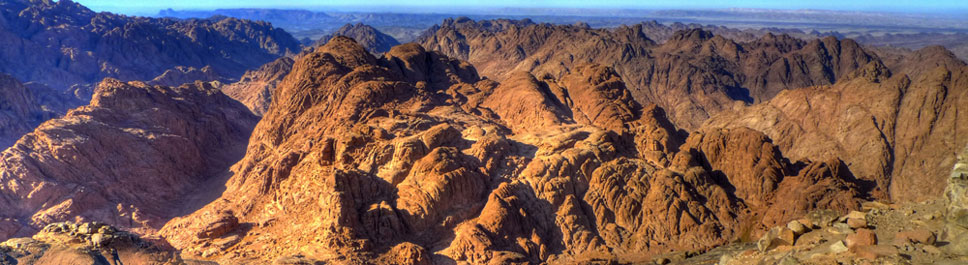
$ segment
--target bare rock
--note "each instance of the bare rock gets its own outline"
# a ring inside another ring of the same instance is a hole
[[[869,229],[858,229],[855,233],[848,235],[845,241],[847,247],[852,249],[856,247],[863,246],[869,246],[877,244],[877,238],[873,231]]]
[[[124,228],[151,231],[159,228],[179,211],[199,186],[228,168],[244,151],[244,144],[256,119],[241,105],[220,93],[217,89],[204,82],[176,87],[149,86],[138,82],[126,83],[109,79],[101,83],[90,105],[71,110],[66,116],[46,122],[22,138],[12,147],[3,152],[0,166],[6,185],[0,186],[0,205],[4,210],[0,216],[19,220],[19,225],[37,228],[49,223],[72,220],[96,220]],[[4,231],[0,235],[10,235]]]
[[[798,220],[794,220],[789,222],[786,226],[789,230],[790,230],[795,233],[794,234],[798,236],[803,234],[809,231],[810,229],[799,221]]]
[[[934,245],[937,239],[935,233],[929,230],[921,228],[923,229],[918,229],[903,231],[896,233],[895,238],[895,244],[900,245],[906,243],[917,243],[929,245]]]
[[[846,223],[851,229],[855,229],[864,228],[868,225],[866,220],[862,218],[848,218]]]
[[[870,245],[868,246],[858,246],[855,248],[853,248],[853,253],[858,256],[867,259],[871,260],[875,260],[882,257],[891,257],[899,255],[898,250],[894,246],[888,245]]]

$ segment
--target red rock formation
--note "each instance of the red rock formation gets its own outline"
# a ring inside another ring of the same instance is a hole
[[[706,249],[755,232],[768,224],[796,217],[799,211],[819,206],[853,208],[861,195],[843,170],[826,170],[822,163],[802,170],[789,163],[765,135],[750,129],[712,130],[685,139],[685,133],[672,126],[661,107],[639,105],[612,68],[586,64],[559,79],[537,79],[526,73],[517,74],[500,84],[479,78],[472,66],[412,44],[395,47],[378,60],[349,38],[338,37],[310,53],[299,57],[276,91],[272,103],[253,134],[246,156],[236,166],[223,196],[190,215],[171,220],[160,233],[186,255],[232,263],[277,261],[380,262],[410,264],[518,262],[647,261],[649,256],[671,250]],[[776,193],[779,188],[800,190],[811,200],[792,200]],[[845,189],[824,189],[816,184],[830,182],[841,183]],[[781,211],[775,219],[763,218],[770,211]]]
[[[904,201],[932,199],[943,190],[945,183],[944,174],[951,166],[958,147],[968,143],[968,139],[961,137],[968,128],[957,116],[967,106],[968,68],[962,63],[952,59],[949,52],[947,60],[932,59],[944,54],[928,48],[904,58],[905,63],[897,67],[901,74],[894,74],[880,62],[873,62],[851,74],[851,78],[831,86],[810,87],[786,91],[768,102],[721,115],[710,120],[708,127],[749,127],[760,131],[771,137],[785,154],[796,160],[826,161],[835,158],[842,159],[855,177],[870,182],[862,188],[874,190],[873,194],[878,198]],[[936,55],[925,56],[928,52]]]
[[[211,179],[216,178],[243,153],[244,144],[256,119],[243,106],[223,95],[208,83],[198,83],[175,87],[148,86],[139,82],[126,83],[108,78],[100,84],[90,105],[71,110],[67,115],[42,124],[0,155],[0,208],[4,209],[0,215],[15,225],[2,227],[1,236],[20,235],[53,222],[95,220],[145,233],[158,228],[169,218],[188,210],[197,189]],[[212,192],[208,186],[204,192]]]
[[[466,60],[478,67],[483,75],[502,81],[509,77],[509,73],[526,71],[540,77],[560,78],[580,65],[590,62],[612,67],[627,83],[634,98],[642,104],[654,103],[669,111],[672,120],[679,126],[692,130],[696,129],[711,115],[729,109],[738,102],[756,103],[768,100],[783,90],[815,85],[831,84],[876,58],[851,40],[838,40],[831,37],[807,42],[784,35],[778,36],[768,33],[752,42],[738,43],[701,29],[691,29],[680,31],[666,38],[664,44],[656,44],[642,32],[650,31],[648,23],[613,29],[595,29],[573,25],[534,24],[528,21],[491,20],[487,21],[475,21],[465,19],[447,20],[417,41],[430,50],[436,50],[453,57]]]

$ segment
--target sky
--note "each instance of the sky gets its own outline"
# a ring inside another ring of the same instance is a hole
[[[968,0],[598,0],[531,0],[527,1],[515,0],[368,0],[364,1],[350,0],[166,0],[74,0],[97,11],[107,11],[130,14],[145,13],[155,13],[159,10],[167,8],[180,9],[205,9],[250,7],[263,8],[294,8],[317,9],[331,7],[379,8],[389,6],[415,6],[457,8],[487,7],[560,8],[625,8],[648,9],[706,9],[739,8],[794,9],[819,9],[849,11],[861,11],[939,13],[963,12],[968,11]]]

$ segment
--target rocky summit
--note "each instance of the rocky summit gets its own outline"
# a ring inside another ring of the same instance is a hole
[[[96,13],[72,1],[11,0],[0,3],[0,53],[0,103],[0,260],[0,264],[855,264],[965,264],[968,257],[968,122],[968,65],[940,45],[913,50],[863,46],[848,38],[804,38],[791,29],[747,29],[649,22],[613,27],[593,27],[588,23],[537,23],[531,20],[450,18],[424,32],[416,42],[403,44],[367,25],[351,22],[304,50],[285,32],[266,23],[219,16],[202,19],[148,18]],[[344,21],[377,15],[340,13]],[[269,14],[292,14],[296,11],[265,11]]]
[[[392,47],[400,44],[401,43],[391,36],[384,33],[371,26],[360,23],[355,24],[347,24],[339,28],[332,34],[326,35],[320,38],[313,46],[318,46],[326,44],[331,39],[336,36],[343,36],[351,38],[355,40],[363,46],[367,50],[375,54],[381,54],[390,50]]]
[[[395,47],[378,59],[350,38],[337,38],[295,62],[290,74],[280,83],[269,109],[253,133],[246,156],[235,167],[221,198],[189,215],[171,220],[160,233],[188,256],[227,262],[264,262],[299,259],[333,262],[445,263],[622,261],[631,263],[668,250],[703,250],[740,239],[819,208],[843,211],[859,208],[864,192],[839,161],[810,162],[800,166],[791,164],[765,134],[749,129],[713,129],[689,135],[674,126],[660,107],[639,105],[613,68],[593,64],[583,65],[560,79],[538,78],[522,72],[500,83],[480,78],[473,66],[412,44]],[[790,201],[790,195],[810,199]]]

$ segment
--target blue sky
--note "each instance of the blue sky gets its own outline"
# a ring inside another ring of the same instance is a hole
[[[128,13],[155,12],[163,8],[186,9],[204,9],[250,7],[273,8],[316,8],[353,6],[357,7],[374,6],[429,6],[457,8],[468,7],[549,7],[572,8],[632,8],[655,9],[697,9],[742,8],[795,9],[819,9],[865,11],[880,11],[903,12],[907,11],[924,12],[962,12],[968,10],[968,0],[779,0],[637,0],[532,0],[528,1],[512,0],[368,0],[364,1],[340,0],[217,0],[74,0],[95,10]]]

